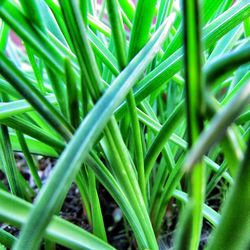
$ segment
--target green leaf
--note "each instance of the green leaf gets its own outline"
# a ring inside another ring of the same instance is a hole
[[[136,6],[135,16],[133,20],[133,28],[132,28],[128,55],[129,61],[137,54],[146,43],[149,39],[150,35],[150,29],[151,25],[154,15],[155,5],[157,1],[155,0],[139,0]]]
[[[250,4],[248,0],[243,0],[238,2],[212,22],[208,26],[204,28],[203,32],[202,40],[205,45],[204,49],[208,49],[211,46],[228,32],[250,15]],[[140,102],[150,94],[163,85],[167,81],[173,77],[181,68],[183,64],[183,49],[179,49],[175,52],[157,67],[152,71],[139,83],[138,87],[135,92],[136,103]],[[119,116],[124,112],[125,104],[119,107],[118,114]]]
[[[236,50],[226,54],[218,58],[214,58],[210,63],[206,65],[204,70],[206,75],[206,81],[210,84],[214,84],[214,83],[218,78],[226,73],[230,72],[241,65],[249,62],[250,60],[250,43],[246,45],[245,45],[240,48]]]
[[[5,125],[0,125],[0,148],[1,156],[3,159],[3,164],[5,172],[11,192],[15,195],[20,196],[18,197],[24,198],[25,193],[23,189],[23,187],[20,182],[20,179],[18,175],[18,170],[16,166],[14,157],[11,146],[8,129]]]
[[[210,250],[218,250],[224,248],[234,250],[239,249],[243,249],[247,250],[249,247],[249,237],[248,237],[250,229],[250,202],[249,198],[250,186],[250,173],[249,169],[250,165],[250,140],[248,143],[248,147],[245,153],[245,157],[238,171],[236,181],[226,202],[222,211],[222,216],[219,224],[213,233],[211,240],[209,242],[207,249]],[[230,225],[234,225],[234,230],[231,230]]]
[[[200,10],[199,1],[195,0],[191,0],[187,1],[183,1],[184,27],[184,58],[185,74],[186,112],[188,144],[189,149],[198,139],[205,123],[203,121],[204,117],[205,109],[204,92],[205,88],[202,70],[202,50],[201,35]],[[176,241],[177,249],[197,249],[199,245],[201,231],[203,219],[202,214],[202,208],[204,200],[205,190],[205,167],[204,162],[202,159],[196,166],[190,174],[189,179],[189,193],[190,201],[187,206],[187,208],[182,212],[184,217],[181,216],[180,228],[178,232],[181,236],[180,243]],[[184,239],[189,239],[184,245],[181,243],[185,241]]]
[[[52,218],[52,219],[45,232],[46,239],[52,240],[69,248],[77,250],[81,249],[85,249],[87,250],[91,249],[114,250],[114,248],[109,245],[81,228],[74,225],[56,216]],[[32,208],[32,204],[26,202],[4,191],[0,190],[0,198],[2,202],[0,208],[0,221],[7,221],[11,224],[18,227],[26,223],[29,213]]]
[[[217,141],[224,135],[227,128],[236,118],[245,106],[249,104],[250,100],[250,83],[248,80],[248,84],[245,85],[234,98],[217,113],[211,121],[209,126],[203,131],[198,141],[189,152],[186,158],[184,166],[185,171],[190,170],[200,159],[216,141]]]
[[[21,95],[31,103],[31,105],[35,107],[40,113],[43,117],[49,121],[52,127],[56,127],[66,139],[70,138],[72,134],[72,128],[67,122],[64,118],[47,100],[32,84],[22,73],[22,72],[15,67],[12,62],[11,62],[4,56],[2,52],[0,52],[0,72],[16,89]]]
[[[16,239],[15,237],[6,231],[4,229],[0,228],[0,242],[1,243],[5,246],[9,248],[11,248],[13,245]],[[0,243],[0,249],[1,249],[2,245]],[[5,249],[4,246],[3,249]]]
[[[39,189],[41,188],[42,184],[41,180],[38,174],[38,170],[34,160],[32,157],[32,156],[29,151],[28,147],[23,134],[17,131],[16,132],[17,136],[21,147],[22,149],[23,154],[24,152],[25,159],[30,170],[32,176],[36,185]]]
[[[0,103],[0,120],[8,118],[12,116],[24,113],[31,111],[35,110],[34,109],[26,100],[16,100],[18,101],[13,101],[5,103]],[[45,96],[45,97],[52,105],[56,104],[56,99],[54,95],[49,95],[51,96]]]
[[[55,205],[64,197],[81,165],[88,155],[88,153],[96,139],[102,131],[114,111],[138,79],[142,73],[155,56],[159,49],[167,34],[168,30],[166,28],[163,32],[160,28],[159,31],[154,35],[150,41],[143,49],[130,63],[113,83],[83,121],[59,159],[55,167],[53,172],[45,185],[41,190],[36,200],[34,208],[32,209],[27,222],[21,232],[20,238],[14,248],[15,249],[22,249],[24,245],[26,249],[37,249],[44,231],[55,211]],[[142,245],[147,246],[149,242],[143,242]],[[151,249],[156,249],[156,241]],[[36,232],[33,231],[33,226],[36,226]],[[152,232],[150,230],[148,233],[152,236]]]
[[[54,158],[58,157],[58,153],[52,148],[41,142],[34,139],[34,138],[27,136],[25,136],[26,143],[28,144],[29,151],[33,154],[34,154],[51,157]],[[10,133],[10,138],[12,146],[13,151],[19,152],[21,151],[21,147],[17,138],[16,134],[12,133]]]
[[[182,117],[184,109],[184,102],[181,102],[172,113],[171,115],[163,125],[159,131],[151,146],[149,148],[144,161],[145,163],[145,170],[146,180],[148,180],[154,164],[159,154],[166,143],[167,140],[176,128],[179,122]]]
[[[23,40],[33,48],[36,53],[42,57],[47,64],[59,74],[63,74],[63,61],[64,59],[62,53],[48,40],[46,36],[42,31],[38,29],[34,29],[31,24],[15,5],[11,1],[5,0],[0,2],[0,16]]]

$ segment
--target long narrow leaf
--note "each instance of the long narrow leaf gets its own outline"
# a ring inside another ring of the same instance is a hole
[[[103,96],[84,120],[60,158],[51,176],[37,198],[35,205],[30,214],[27,222],[21,232],[20,238],[14,248],[15,249],[21,249],[25,246],[26,249],[37,249],[44,231],[54,212],[54,205],[64,197],[79,168],[86,157],[92,145],[97,138],[108,121],[109,118],[136,81],[137,81],[141,74],[157,53],[166,36],[168,29],[165,29],[163,33],[160,29],[145,47],[131,62],[113,83],[111,87],[107,90]],[[36,232],[33,231],[33,225],[36,225]],[[43,214],[43,220],[41,220],[40,214]]]

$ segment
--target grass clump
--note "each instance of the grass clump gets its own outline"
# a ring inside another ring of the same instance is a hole
[[[250,52],[249,38],[250,30],[250,4],[248,0],[236,1],[186,0],[180,1],[166,0],[139,0],[135,3],[128,0],[81,1],[69,0],[32,0],[26,1],[2,0],[0,4],[0,143],[2,177],[0,183],[0,221],[20,229],[18,237],[1,228],[0,235],[0,245],[16,250],[31,249],[55,249],[56,244],[72,249],[144,249],[156,250],[160,248],[191,249],[205,248],[211,250],[228,249],[249,249],[250,213],[249,138],[250,76],[249,72]],[[73,182],[79,192],[90,230],[77,226],[60,217],[60,212]],[[125,234],[126,247],[120,245],[110,236],[105,209],[111,209],[111,204],[104,206],[101,191],[112,197],[112,204],[118,207],[118,220]],[[37,156],[56,158],[56,163],[45,182],[42,178]],[[15,158],[17,151],[22,153],[33,181],[27,181]],[[216,205],[211,202],[214,196],[218,196]],[[232,232],[231,223],[235,226]]]

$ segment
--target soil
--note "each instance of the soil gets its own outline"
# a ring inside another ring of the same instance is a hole
[[[119,250],[132,250],[137,249],[135,242],[127,224],[122,215],[121,211],[107,191],[100,185],[99,188],[99,195],[106,229],[109,243]],[[85,229],[86,230],[91,232],[91,227],[87,220],[86,214],[84,210],[79,191],[74,183],[72,184],[61,210],[60,215],[64,219]],[[160,250],[168,249],[172,249],[173,243],[173,237],[177,223],[179,211],[178,211],[176,203],[174,199],[167,210],[162,232],[159,241]],[[39,165],[39,174],[44,184],[57,160],[48,158],[40,158],[37,158]],[[31,177],[27,166],[22,154],[15,154],[17,165],[23,175],[35,192],[37,192],[37,189]],[[201,239],[200,249],[204,249],[206,243],[212,227],[204,220],[204,222]],[[221,200],[222,200],[221,195],[218,195],[220,188],[214,191],[218,194],[211,193],[212,198],[208,200],[210,206],[217,210],[219,209]],[[9,232],[18,238],[19,230],[16,228],[6,224],[0,224],[1,228]],[[3,173],[0,170],[0,179],[7,185],[6,179]],[[57,245],[56,250],[64,250],[69,248],[67,248]]]

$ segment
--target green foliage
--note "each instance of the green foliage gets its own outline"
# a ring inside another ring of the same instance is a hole
[[[234,1],[189,0],[177,1],[138,0],[136,4],[129,0],[104,0],[102,4],[89,0],[37,0],[23,1],[1,0],[0,5],[0,169],[6,178],[6,182],[0,181],[0,222],[20,228],[20,234],[17,238],[4,230],[0,229],[0,249],[31,250],[39,249],[43,241],[49,250],[60,244],[71,249],[115,249],[108,241],[109,231],[105,224],[104,212],[99,195],[100,188],[105,188],[122,211],[124,230],[131,231],[127,236],[128,243],[139,249],[156,250],[160,248],[159,236],[164,238],[167,221],[179,215],[174,236],[172,231],[174,249],[197,250],[202,240],[202,226],[207,223],[211,235],[206,243],[208,249],[249,249],[250,202],[249,177],[250,105],[250,59],[249,36],[250,4],[248,0]],[[57,216],[73,181],[77,185],[92,233],[87,231]],[[41,181],[35,155],[57,158],[56,164],[45,184]],[[23,153],[26,163],[37,189],[33,190],[21,173],[14,156],[15,151]],[[211,198],[218,196],[215,209]]]

